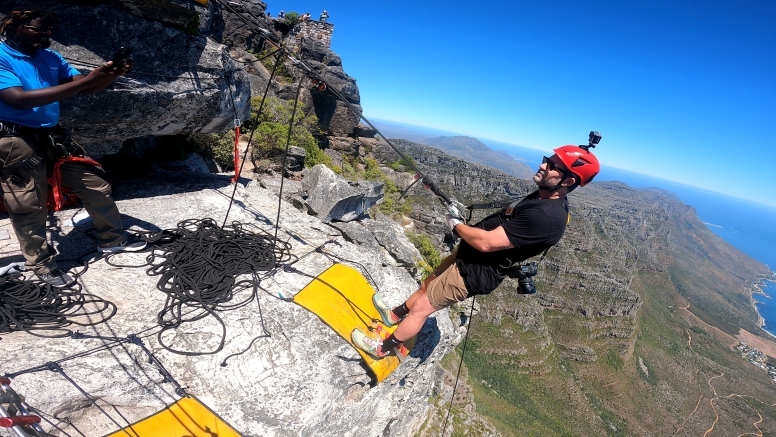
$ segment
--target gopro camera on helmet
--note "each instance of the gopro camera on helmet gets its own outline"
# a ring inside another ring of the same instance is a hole
[[[588,145],[580,145],[579,147],[584,150],[589,152],[590,147],[591,148],[595,148],[598,144],[602,138],[602,135],[597,131],[591,131],[589,134]]]
[[[518,280],[517,294],[535,294],[537,291],[532,278],[538,273],[537,262],[532,262],[525,265],[521,265],[512,272],[509,276]]]
[[[602,135],[597,131],[591,131],[589,134],[589,145],[590,147],[594,147],[599,143],[602,138]]]

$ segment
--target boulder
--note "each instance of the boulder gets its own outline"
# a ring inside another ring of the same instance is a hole
[[[375,220],[363,220],[364,227],[372,233],[380,245],[387,250],[398,263],[406,268],[415,268],[419,262],[423,259],[416,247],[412,244],[406,236],[402,227],[388,217],[383,214],[378,214]]]
[[[345,155],[352,156],[359,156],[360,154],[361,143],[356,139],[348,137],[338,137],[332,136],[328,137],[327,148],[338,151]]]
[[[300,172],[304,170],[304,163],[307,155],[305,149],[295,146],[290,146],[289,151],[287,157],[286,166],[286,170],[292,172]]]
[[[378,131],[370,126],[364,125],[359,124],[353,131],[353,135],[360,137],[374,138],[377,135]]]
[[[378,253],[382,250],[380,244],[375,237],[361,222],[355,220],[350,222],[331,222],[329,225],[340,231],[345,240]]]
[[[90,96],[78,95],[61,101],[61,124],[72,129],[73,136],[94,157],[115,153],[126,139],[150,135],[155,136],[201,132],[222,132],[232,127],[235,119],[246,119],[249,115],[250,84],[243,66],[230,58],[227,47],[203,36],[190,35],[156,21],[145,20],[123,9],[107,5],[79,6],[62,2],[36,1],[28,5],[55,12],[61,24],[52,39],[52,48],[62,54],[76,69],[85,74],[112,57],[113,53],[123,46],[133,48],[134,68],[127,76],[118,78],[108,89]],[[0,15],[8,14],[11,5],[0,5]]]
[[[303,172],[302,190],[303,196],[310,213],[316,216],[326,224],[333,220],[344,221],[350,221],[363,216],[369,208],[382,200],[384,193],[382,183],[368,181],[350,182],[339,176],[323,164],[319,164]]]

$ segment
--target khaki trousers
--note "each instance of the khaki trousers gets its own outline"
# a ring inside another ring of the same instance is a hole
[[[2,191],[3,201],[9,213],[10,218],[28,268],[38,274],[46,273],[56,268],[55,256],[56,252],[47,241],[46,235],[47,205],[47,167],[45,161],[40,163],[25,175],[18,184],[11,180],[11,175],[0,176],[0,187]],[[110,196],[111,190],[110,184],[103,178],[99,169],[84,163],[69,163],[62,163],[60,168],[62,185],[79,197],[90,216],[97,231],[98,243],[103,246],[112,246],[122,242],[128,237],[122,228],[120,213]],[[44,139],[31,135],[0,138],[0,160],[3,168],[12,166],[36,155],[46,157]]]

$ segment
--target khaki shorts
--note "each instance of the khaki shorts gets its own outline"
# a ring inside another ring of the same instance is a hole
[[[462,301],[468,297],[468,293],[463,279],[456,264],[452,263],[446,270],[429,284],[426,293],[430,303],[437,311]]]

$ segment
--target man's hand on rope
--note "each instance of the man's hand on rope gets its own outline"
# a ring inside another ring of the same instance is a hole
[[[461,219],[465,224],[465,220],[463,218],[463,212],[465,209],[464,205],[454,200],[452,200],[446,207],[450,215],[454,217],[461,217]]]
[[[460,238],[460,237],[455,230],[455,227],[460,224],[465,224],[465,219],[459,215],[454,215],[450,213],[445,214],[445,219],[449,229],[456,238]]]
[[[460,238],[460,236],[455,232],[454,228],[459,224],[466,224],[466,221],[463,217],[463,212],[465,208],[462,204],[454,200],[447,204],[446,206],[448,213],[444,216],[449,229],[456,238]]]

